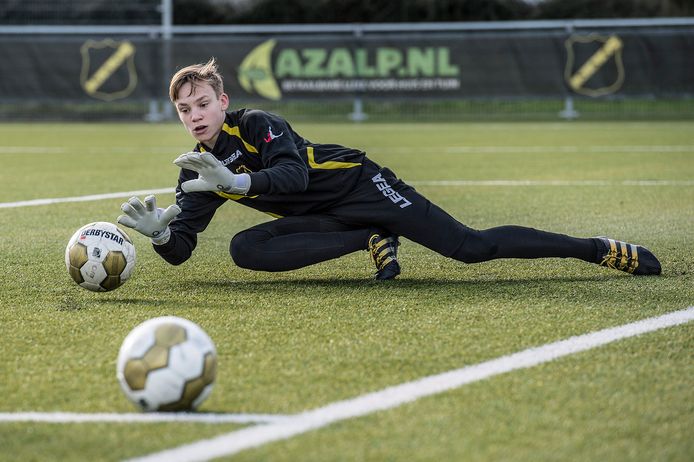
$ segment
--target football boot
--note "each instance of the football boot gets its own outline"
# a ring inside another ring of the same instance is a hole
[[[632,244],[617,240],[604,237],[598,237],[596,243],[598,250],[596,263],[602,266],[623,271],[635,275],[659,275],[661,272],[661,266],[659,261],[654,254],[643,246]]]
[[[368,244],[368,251],[372,260],[376,267],[375,279],[380,280],[387,280],[395,278],[400,272],[400,266],[397,257],[397,248],[399,244],[397,236],[385,236],[378,233],[374,233],[369,237]]]

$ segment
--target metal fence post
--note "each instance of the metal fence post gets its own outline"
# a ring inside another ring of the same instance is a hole
[[[564,101],[564,107],[559,113],[559,117],[568,120],[572,120],[579,117],[579,113],[574,109],[574,102],[573,97],[570,93],[565,96]],[[574,30],[574,25],[570,22],[566,24],[566,31],[568,35],[572,34]]]
[[[167,80],[170,73],[171,63],[171,40],[173,33],[173,17],[172,0],[161,0],[159,7],[161,15],[161,21],[160,30],[158,36],[162,41],[161,74],[163,87],[166,88],[168,84]],[[145,120],[152,122],[158,122],[171,119],[173,115],[171,106],[166,99],[161,97],[158,90],[149,102],[149,111],[145,116]],[[156,39],[157,35],[152,34],[151,38]]]
[[[353,111],[348,115],[349,119],[355,122],[360,122],[366,120],[368,116],[363,110],[363,102],[361,96],[355,96],[353,103]],[[360,24],[356,24],[354,28],[354,35],[357,40],[363,36],[363,30]]]
[[[164,89],[168,89],[169,79],[172,72],[172,49],[173,27],[173,0],[162,0],[162,29],[163,51],[163,65],[162,63],[163,85]],[[174,116],[171,103],[169,103],[168,98],[164,97],[161,101],[162,105],[163,119],[170,120]]]

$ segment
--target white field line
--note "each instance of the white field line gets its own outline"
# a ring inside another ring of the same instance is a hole
[[[155,194],[173,193],[175,189],[171,187],[165,188],[145,190],[140,190],[125,192],[119,192],[102,194],[56,198],[50,198],[30,200],[14,202],[8,202],[0,203],[0,208],[15,208],[22,207],[46,205],[71,202],[83,202],[94,201],[118,198],[128,198],[132,196]]]
[[[447,186],[480,187],[490,186],[501,187],[548,186],[569,186],[573,187],[586,186],[682,186],[694,186],[694,180],[630,180],[618,181],[596,180],[422,180],[418,181],[410,181],[406,183],[416,186]],[[70,197],[46,198],[13,202],[0,202],[0,208],[16,208],[74,202],[83,202],[103,200],[118,198],[128,198],[132,196],[155,194],[173,193],[175,188],[158,188],[160,189],[141,190]]]
[[[67,153],[67,148],[61,147],[33,146],[0,146],[0,154],[19,154],[23,155],[36,154],[62,154]]]
[[[407,183],[416,186],[500,186],[504,187],[541,186],[694,186],[694,180],[630,180],[618,181],[596,180],[423,180],[419,181],[407,181]]]
[[[171,153],[174,159],[178,154],[183,152],[180,146],[174,147],[167,147],[161,146],[144,148],[135,146],[125,146],[121,147],[117,146],[103,147],[95,148],[80,148],[77,152],[83,155],[102,155],[125,154],[162,154]],[[75,153],[77,148],[37,146],[18,146],[0,145],[0,154],[42,155],[50,155],[71,154]]]
[[[560,154],[571,153],[664,153],[694,152],[694,145],[634,145],[604,146],[588,145],[584,146],[566,145],[560,146],[451,146],[444,148],[444,152],[451,154],[484,153],[556,153]]]
[[[279,422],[289,417],[281,415],[251,414],[224,414],[202,413],[81,413],[59,412],[0,412],[0,422],[30,422],[53,423],[81,423],[96,422],[119,423],[147,423],[170,422],[185,422],[215,424],[232,423],[248,424],[269,423]]]
[[[474,365],[390,387],[351,399],[337,402],[292,416],[279,422],[259,425],[243,429],[131,460],[139,462],[204,461],[233,454],[268,443],[285,439],[341,421],[396,407],[429,396],[437,394],[514,370],[528,368],[566,356],[589,350],[622,339],[689,322],[694,319],[694,306],[685,309],[612,328],[606,329],[533,348]]]
[[[536,153],[553,153],[560,154],[583,153],[667,153],[694,152],[694,145],[586,145],[582,146],[578,145],[536,146],[503,145],[493,146],[450,145],[437,148],[440,152],[451,154],[466,154],[470,153],[491,154]],[[131,146],[109,146],[111,147],[84,148],[79,150],[80,154],[97,155],[128,154],[146,153],[153,154],[162,154],[171,153],[174,157],[183,152],[180,146],[161,146],[144,148]],[[70,154],[75,148],[38,146],[20,146],[0,145],[0,154],[43,155]],[[399,154],[418,154],[422,152],[421,148],[406,146],[363,146],[359,148],[369,152]]]

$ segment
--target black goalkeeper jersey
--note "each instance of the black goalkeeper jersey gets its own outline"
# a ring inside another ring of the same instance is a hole
[[[227,113],[220,135],[212,149],[199,143],[194,150],[200,152],[209,151],[225,166],[234,173],[248,173],[252,179],[250,189],[246,195],[238,195],[221,192],[185,192],[180,188],[183,182],[197,178],[197,172],[181,168],[176,192],[176,202],[182,211],[170,224],[172,235],[168,243],[154,246],[155,250],[166,260],[173,264],[180,264],[189,257],[197,242],[197,234],[205,229],[214,215],[217,208],[230,199],[276,217],[303,215],[320,212],[339,202],[353,188],[360,177],[361,167],[365,157],[365,152],[338,145],[312,143],[296,133],[282,117],[259,110],[241,109]]]

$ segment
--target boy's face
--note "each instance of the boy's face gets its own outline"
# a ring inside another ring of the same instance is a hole
[[[213,148],[225,120],[225,112],[229,104],[228,96],[223,92],[218,98],[211,86],[206,83],[200,83],[193,86],[191,83],[185,83],[180,89],[175,104],[179,118],[187,129],[195,139],[209,147]]]

